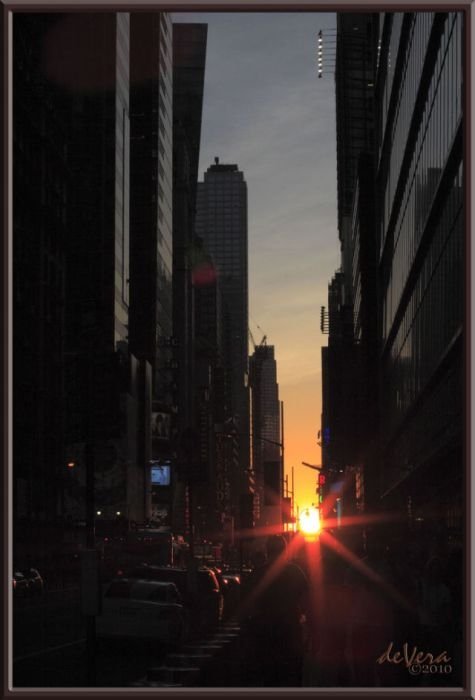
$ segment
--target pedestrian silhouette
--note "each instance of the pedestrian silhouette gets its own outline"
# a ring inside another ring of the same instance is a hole
[[[240,620],[243,632],[243,675],[247,685],[265,687],[300,687],[302,682],[302,671],[304,647],[304,624],[309,588],[307,579],[301,568],[294,563],[287,560],[286,545],[285,539],[280,536],[272,536],[267,540],[265,562],[255,568],[246,581],[243,590]]]

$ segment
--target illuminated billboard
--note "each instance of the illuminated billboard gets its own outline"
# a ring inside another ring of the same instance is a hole
[[[169,413],[163,412],[152,412],[151,417],[151,422],[152,436],[154,439],[167,440],[170,438],[170,423],[171,417]]]
[[[170,464],[162,462],[151,462],[151,484],[157,486],[170,486],[171,473]]]

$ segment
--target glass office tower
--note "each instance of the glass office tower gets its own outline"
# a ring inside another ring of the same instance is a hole
[[[463,13],[387,13],[381,25],[381,49],[378,77],[378,160],[377,185],[379,210],[382,380],[381,404],[383,463],[381,488],[383,499],[404,506],[410,518],[421,523],[434,518],[445,525],[455,538],[462,531],[464,455],[464,312],[465,268],[464,264],[463,113]]]

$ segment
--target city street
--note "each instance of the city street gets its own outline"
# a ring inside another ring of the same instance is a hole
[[[420,559],[404,560],[396,548],[389,548],[389,540],[375,540],[368,544],[365,556],[352,552],[341,539],[322,532],[319,537],[303,540],[298,538],[283,551],[280,557],[255,566],[241,585],[241,599],[234,616],[204,632],[198,628],[178,647],[154,642],[97,639],[95,650],[95,687],[246,687],[274,685],[280,665],[275,666],[278,647],[274,632],[301,598],[302,606],[294,618],[303,642],[298,652],[296,682],[287,681],[285,676],[276,684],[309,687],[405,685],[410,681],[415,685],[451,685],[462,682],[461,631],[445,622],[429,630],[423,625],[430,608],[417,610],[413,590],[430,585],[430,575]],[[13,675],[15,687],[82,687],[90,685],[85,622],[80,613],[79,588],[46,592],[40,597],[14,600],[14,644]],[[454,560],[446,559],[447,568],[441,572],[438,585],[446,591],[452,616],[456,608]],[[280,662],[281,670],[292,648],[292,626],[285,630],[285,654]],[[301,595],[290,578],[282,576],[293,569],[304,577]],[[432,663],[411,666],[408,660],[418,652]],[[270,604],[264,627],[255,627],[255,623]],[[404,652],[406,663],[394,663],[394,656]],[[255,595],[261,596],[253,613]]]
[[[22,7],[4,8],[5,46],[3,160],[7,177],[5,251],[12,284],[4,284],[6,405],[11,412],[5,437],[8,522],[9,639],[13,689],[76,688],[469,688],[469,601],[470,432],[469,229],[466,145],[473,142],[465,109],[469,103],[468,38],[473,13],[467,7],[431,7],[429,0],[413,11],[376,8],[367,0],[356,10],[314,6],[215,11],[178,7],[59,8],[36,12],[22,0]]]
[[[87,683],[86,624],[80,613],[79,588],[65,591],[46,592],[43,598],[15,600],[13,608],[13,677],[15,687],[84,687]],[[108,642],[96,640],[96,682],[99,687],[125,687],[145,674],[148,667],[158,663],[168,653],[166,649],[148,643],[124,642]]]

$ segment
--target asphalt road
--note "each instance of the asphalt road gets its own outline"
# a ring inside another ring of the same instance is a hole
[[[13,688],[58,688],[89,687],[88,677],[85,621],[80,612],[79,590],[46,592],[42,597],[15,600],[13,607]],[[147,668],[160,662],[168,650],[152,644],[97,641],[95,652],[96,681],[94,685],[98,687],[125,687],[145,674]]]

